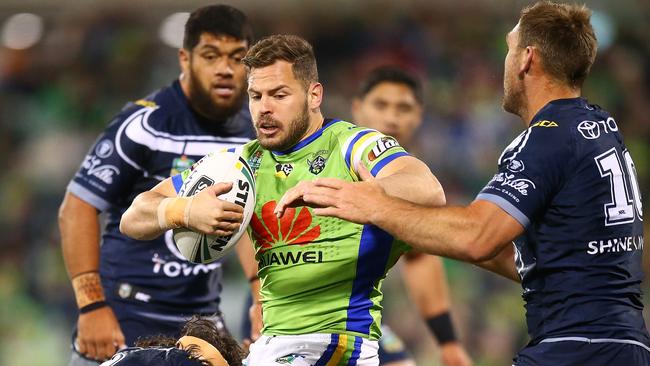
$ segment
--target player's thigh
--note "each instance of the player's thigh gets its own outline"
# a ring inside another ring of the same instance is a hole
[[[563,341],[557,342],[541,343],[533,346],[529,346],[520,351],[514,360],[513,365],[518,366],[571,366],[578,365],[601,366],[620,366],[643,365],[650,365],[650,351],[641,345],[625,343],[592,343],[577,341]]]

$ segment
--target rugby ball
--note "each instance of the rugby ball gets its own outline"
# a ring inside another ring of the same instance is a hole
[[[214,152],[205,156],[194,165],[189,175],[180,188],[178,196],[187,197],[195,195],[211,185],[222,182],[233,182],[233,189],[218,198],[243,206],[244,216],[242,224],[237,232],[230,236],[219,236],[202,234],[185,228],[174,229],[173,234],[174,241],[181,254],[190,262],[207,264],[223,257],[235,246],[246,229],[253,214],[256,200],[254,175],[246,160],[233,150]]]

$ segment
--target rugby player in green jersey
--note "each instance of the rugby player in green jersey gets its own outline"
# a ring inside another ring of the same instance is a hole
[[[323,94],[311,45],[297,36],[276,35],[263,39],[250,49],[243,61],[248,68],[249,104],[258,138],[243,147],[242,154],[256,174],[256,207],[249,229],[259,265],[260,291],[264,326],[261,337],[251,346],[246,365],[256,366],[277,365],[347,365],[378,366],[377,341],[380,337],[381,283],[388,270],[410,248],[374,226],[353,224],[339,219],[313,216],[311,208],[285,208],[278,212],[284,199],[295,203],[295,197],[284,196],[288,190],[297,195],[309,181],[322,177],[334,177],[351,182],[359,180],[359,169],[367,169],[381,186],[391,195],[423,205],[444,205],[445,199],[441,186],[425,164],[410,155],[392,138],[370,129],[359,127],[344,121],[324,118],[320,110]],[[179,198],[172,177],[138,196],[122,218],[121,229],[127,235],[138,237],[156,236],[171,228],[183,226],[205,233],[227,235],[237,229],[242,216],[240,206],[218,200],[218,195],[231,189],[231,184],[219,183],[199,193],[188,207],[186,198]],[[161,204],[170,209],[159,210]]]

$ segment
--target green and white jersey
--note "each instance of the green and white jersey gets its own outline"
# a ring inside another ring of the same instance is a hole
[[[358,127],[348,122],[337,120],[327,120],[322,128],[287,151],[280,152],[265,150],[256,140],[244,145],[242,155],[248,162],[256,177],[257,204],[249,228],[259,266],[265,335],[291,335],[317,333],[349,334],[375,340],[380,338],[381,284],[388,270],[409,247],[375,226],[354,224],[340,219],[314,216],[310,207],[289,208],[279,220],[273,213],[277,203],[286,191],[302,181],[325,177],[333,177],[348,181],[359,181],[355,167],[363,163],[374,176],[390,162],[407,154],[397,141],[374,130]]]

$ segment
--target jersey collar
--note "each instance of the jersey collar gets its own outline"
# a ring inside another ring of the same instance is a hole
[[[270,151],[275,155],[281,156],[290,154],[299,150],[308,145],[317,139],[321,136],[325,129],[336,123],[342,121],[339,119],[325,119],[323,126],[311,135],[301,141],[292,147],[286,150],[282,151]]]
[[[536,121],[540,118],[540,115],[548,110],[553,107],[571,106],[575,106],[584,107],[588,105],[588,103],[586,99],[582,97],[575,97],[577,98],[572,98],[556,99],[549,102],[536,113],[531,120],[528,125],[530,126]]]

